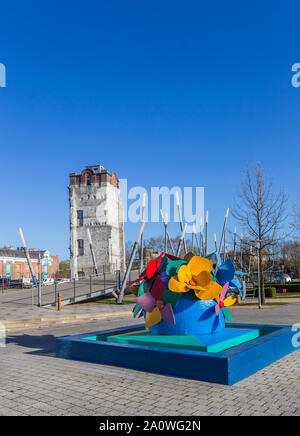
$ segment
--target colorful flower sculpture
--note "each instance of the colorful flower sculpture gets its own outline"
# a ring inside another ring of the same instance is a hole
[[[144,316],[146,328],[149,328],[163,321],[173,324],[177,323],[173,310],[181,299],[192,300],[191,304],[200,300],[207,301],[213,311],[213,313],[209,310],[208,316],[210,317],[214,313],[216,318],[215,321],[216,324],[220,322],[220,310],[228,320],[233,320],[227,308],[235,302],[235,298],[231,297],[225,297],[229,287],[239,287],[236,282],[235,273],[235,268],[233,262],[229,259],[218,267],[216,274],[212,263],[209,259],[194,255],[189,256],[189,262],[162,252],[157,259],[151,259],[145,271],[129,286],[132,291],[137,297],[135,306],[133,310],[134,316]],[[139,287],[133,285],[139,283]]]

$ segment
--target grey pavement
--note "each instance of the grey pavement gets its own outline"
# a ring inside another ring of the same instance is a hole
[[[66,335],[83,333],[139,323],[141,321],[127,318],[109,319],[78,325],[47,328],[8,335],[6,348],[0,348],[1,377],[0,382],[0,415],[156,415],[160,416],[201,415],[300,415],[300,349],[231,387],[208,383],[170,377],[115,367],[55,358],[55,337]],[[300,321],[298,304],[278,307],[261,311],[257,309],[232,309],[234,320],[240,322],[256,322],[288,324]]]

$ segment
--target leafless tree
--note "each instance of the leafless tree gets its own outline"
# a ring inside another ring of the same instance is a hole
[[[263,263],[263,251],[276,243],[282,224],[286,217],[285,212],[287,197],[282,187],[276,194],[274,191],[273,179],[266,180],[260,163],[258,163],[252,168],[246,167],[244,173],[239,192],[233,210],[233,215],[241,224],[247,236],[258,248],[261,294],[261,303],[265,303]]]
[[[300,235],[300,198],[299,196],[298,202],[295,204],[293,212],[293,218],[292,227],[294,231],[295,231],[297,235]]]

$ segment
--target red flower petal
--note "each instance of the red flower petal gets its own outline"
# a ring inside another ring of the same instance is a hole
[[[165,289],[166,291],[166,287],[165,285],[159,276],[157,276],[153,284],[150,292],[152,297],[158,300],[162,300],[162,296]]]
[[[154,258],[151,258],[148,264],[146,272],[146,276],[149,280],[150,279],[153,277],[157,270],[157,267],[156,262]]]

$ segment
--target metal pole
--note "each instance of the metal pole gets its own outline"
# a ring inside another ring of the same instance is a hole
[[[31,261],[29,253],[24,237],[23,232],[21,226],[18,230],[22,243],[25,254],[27,261],[31,274],[34,283],[36,286],[37,280],[36,275],[35,275]]]
[[[180,224],[181,232],[183,232],[183,225],[181,209],[179,198],[178,191],[176,191],[175,196],[176,194],[176,198],[178,213]],[[186,243],[185,239],[183,239],[184,249],[185,253],[187,253]]]
[[[92,240],[91,237],[90,230],[87,226],[86,229],[86,230],[88,238],[90,248],[91,252],[92,259],[96,276],[98,275],[98,270],[95,256],[93,248]]]
[[[92,277],[90,274],[90,296],[92,296]]]
[[[200,243],[200,256],[202,256],[204,254],[203,249],[203,219],[201,216],[200,221],[200,233],[199,237]]]
[[[144,271],[143,270],[143,258],[144,240],[144,230],[141,235],[141,239],[140,256],[140,272]],[[146,200],[146,196],[144,192],[143,196],[142,211],[141,217],[141,221],[144,222],[145,208]]]
[[[196,230],[195,233],[195,238],[198,250],[198,251],[200,255],[200,248],[199,241],[198,240]]]
[[[258,299],[259,309],[263,308],[262,307],[261,300],[261,293],[260,276],[260,242],[258,239],[257,244],[257,264],[258,272],[257,270],[258,282]]]
[[[167,235],[170,247],[171,247],[172,254],[175,255],[174,247],[168,231],[167,229]]]
[[[132,250],[127,268],[125,274],[122,284],[121,289],[118,296],[117,303],[122,303],[123,298],[127,282],[136,253],[141,236],[142,233],[144,229],[145,222],[142,222],[139,231],[135,242]]]
[[[185,232],[187,227],[187,224],[185,224],[181,235],[180,238],[177,250],[176,256],[179,257],[179,256],[182,246],[184,239]]]
[[[226,258],[226,229],[225,227],[224,238],[224,243],[223,258],[223,262],[225,262]]]
[[[248,273],[250,276],[251,268],[252,252],[252,245],[250,245],[250,249],[249,262],[248,269]]]
[[[243,264],[242,253],[242,247],[243,233],[241,233],[240,238],[240,262],[241,268],[243,268]]]
[[[38,267],[38,306],[41,307],[41,299],[42,289],[41,291],[42,283],[41,265],[41,254],[39,250]]]
[[[55,306],[57,306],[57,284],[55,281]]]
[[[205,256],[207,255],[208,249],[208,211],[206,211],[206,215],[205,232]]]
[[[215,232],[214,235],[214,242],[216,251],[218,251],[217,242],[217,237]]]
[[[166,253],[168,250],[168,246],[167,229],[167,212],[165,218],[162,209],[160,209],[160,213],[162,218],[162,220],[164,224],[165,233],[164,234],[164,252]]]
[[[194,227],[193,226],[192,237],[192,253],[194,250],[194,235],[195,235],[194,231]]]
[[[224,239],[226,229],[227,221],[229,213],[229,207],[226,212],[224,221],[222,233],[219,246],[219,253],[221,253],[223,241],[223,237]]]
[[[235,226],[234,233],[234,262],[236,259],[236,228]]]
[[[117,270],[116,273],[116,287],[117,291],[120,291],[121,285],[121,277],[120,270]]]
[[[73,281],[73,285],[74,297],[74,301],[75,303],[76,293],[76,280],[74,277]]]

